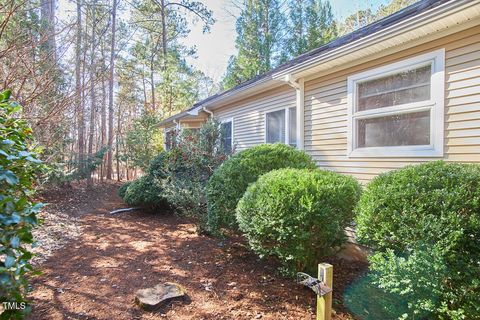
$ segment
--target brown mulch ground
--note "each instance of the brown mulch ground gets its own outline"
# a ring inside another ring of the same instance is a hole
[[[239,239],[225,241],[196,234],[194,225],[187,220],[175,217],[167,212],[154,215],[138,211],[110,215],[109,210],[126,207],[116,195],[117,186],[113,184],[102,184],[90,190],[77,186],[50,191],[44,194],[42,200],[51,203],[49,221],[53,225],[55,213],[60,211],[73,219],[62,223],[80,225],[62,248],[55,248],[44,254],[46,260],[36,267],[44,273],[32,280],[33,290],[31,294],[33,309],[30,319],[207,319],[315,319],[315,297],[313,292],[299,286],[291,279],[285,279],[277,274],[275,263],[258,260]],[[133,302],[135,291],[142,288],[151,287],[162,282],[175,282],[185,287],[189,298],[184,302],[175,302],[156,312],[141,311]],[[326,261],[334,264],[334,307],[336,311],[335,320],[353,319],[342,307],[342,293],[349,283],[365,270],[365,265],[333,258]]]

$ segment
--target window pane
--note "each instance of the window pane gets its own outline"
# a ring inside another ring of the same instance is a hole
[[[232,149],[232,123],[230,120],[229,122],[225,122],[221,124],[222,131],[223,137],[223,143],[224,151],[227,153],[231,153]]]
[[[357,111],[361,111],[392,106],[421,101],[430,100],[431,65],[404,71],[391,75],[357,84],[358,96]]]
[[[357,120],[357,144],[359,148],[368,147],[395,146],[430,145],[430,111],[420,112],[380,117],[376,118]]]
[[[289,144],[294,147],[296,146],[296,127],[297,129],[296,122],[296,108],[290,108],[289,111]]]
[[[278,142],[285,143],[285,110],[279,110],[279,111],[268,113],[266,115],[266,123],[267,127],[266,129],[267,133],[266,142],[269,143],[274,143]]]

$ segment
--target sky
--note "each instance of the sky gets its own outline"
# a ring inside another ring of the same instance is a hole
[[[197,56],[188,59],[188,63],[202,71],[216,82],[220,81],[225,73],[229,58],[232,55],[236,53],[235,44],[236,33],[235,29],[236,17],[239,13],[239,9],[232,3],[239,0],[201,0],[213,13],[216,22],[211,28],[210,33],[203,33],[203,26],[200,22],[191,26],[191,32],[188,37],[184,42],[188,47],[197,47]],[[372,8],[374,10],[382,4],[390,2],[390,0],[330,0],[335,18],[340,21],[360,9]],[[57,14],[59,18],[69,20],[75,16],[75,8],[72,1],[66,0],[58,0]]]
[[[202,24],[194,25],[190,34],[185,43],[190,46],[196,46],[197,50],[197,55],[194,60],[193,58],[187,61],[202,71],[216,82],[220,80],[225,72],[228,62],[230,56],[236,52],[235,47],[235,37],[236,39],[235,25],[236,19],[234,15],[238,15],[239,10],[232,5],[232,0],[204,0],[203,3],[213,11],[216,21],[209,34],[202,34]],[[369,7],[375,9],[382,4],[390,2],[389,0],[330,0],[335,18],[341,20],[355,12],[359,9],[365,9]]]

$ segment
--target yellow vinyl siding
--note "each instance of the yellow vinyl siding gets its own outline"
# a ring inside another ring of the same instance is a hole
[[[232,104],[223,107],[215,111],[215,116],[221,120],[224,119],[233,118],[233,135],[235,150],[239,151],[265,142],[265,113],[276,109],[290,107],[295,107],[296,103],[296,98],[294,89],[286,85],[280,87]]]
[[[320,167],[339,172],[352,175],[364,182],[383,172],[410,164],[438,159],[440,158],[362,158],[348,159],[347,154],[347,77],[356,73],[445,47],[446,54],[445,69],[445,146],[443,159],[447,161],[480,163],[480,27],[476,27],[403,51],[399,51],[393,55],[365,63],[348,69],[338,70],[334,73],[305,81],[305,149],[315,160]]]

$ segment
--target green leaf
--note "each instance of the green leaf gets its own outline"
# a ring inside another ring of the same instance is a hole
[[[20,238],[17,236],[14,237],[10,239],[10,244],[12,248],[18,248],[20,245]]]
[[[1,93],[0,94],[0,102],[8,102],[9,99],[11,95],[11,91],[9,90],[5,90]]]
[[[8,170],[3,170],[1,171],[0,172],[0,181],[3,180],[7,182],[7,183],[11,185],[15,185],[19,183],[19,181],[15,174],[12,171]]]
[[[14,145],[15,143],[14,141],[7,139],[5,139],[1,141],[1,144],[8,145]]]
[[[7,256],[4,263],[6,268],[10,268],[14,266],[15,265],[15,261],[16,261],[15,257],[9,256]]]

